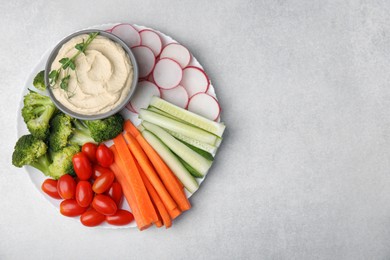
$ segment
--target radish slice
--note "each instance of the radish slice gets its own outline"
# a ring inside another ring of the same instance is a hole
[[[180,83],[180,85],[181,85],[185,88],[189,95],[191,97],[197,93],[203,92],[202,93],[207,91],[209,86],[209,80],[206,74],[202,69],[195,67],[188,67],[183,70],[183,77]]]
[[[220,114],[221,109],[219,104],[217,100],[213,97],[205,93],[198,93],[193,96],[189,101],[188,106],[188,110],[197,114],[205,117],[211,120],[217,120]]]
[[[161,98],[165,100],[182,108],[186,108],[189,100],[188,94],[186,90],[182,86],[178,85],[178,86],[172,89],[162,89],[161,92]]]
[[[126,108],[127,109],[131,112],[136,113],[133,107],[132,107],[130,102],[125,106]]]
[[[179,85],[180,81],[182,80],[183,72],[179,64],[175,61],[171,59],[167,58],[163,58],[163,59],[158,60],[153,71],[153,76],[154,80],[158,87],[162,88],[163,89],[170,89],[175,87]]]
[[[145,46],[149,47],[153,52],[156,57],[161,53],[162,47],[162,42],[160,37],[157,33],[153,31],[148,29],[145,29],[139,32],[141,39],[142,45]]]
[[[152,97],[156,96],[160,97],[160,91],[158,87],[153,83],[148,81],[142,81],[138,83],[137,88],[130,102],[131,106],[137,114],[140,110],[142,108],[147,108],[149,104]]]
[[[125,42],[130,48],[141,44],[141,38],[138,32],[132,25],[128,24],[121,24],[114,26],[110,32],[117,36]]]
[[[148,76],[152,71],[155,65],[155,57],[153,51],[149,48],[145,46],[137,46],[132,48],[132,51],[137,61],[138,66],[139,70],[139,78],[143,78]]]
[[[180,44],[176,43],[170,43],[164,47],[160,55],[160,58],[170,58],[174,60],[180,64],[181,68],[185,68],[189,63],[191,59],[191,55],[187,48]]]

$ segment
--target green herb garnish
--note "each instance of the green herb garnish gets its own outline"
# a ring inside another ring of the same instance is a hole
[[[71,57],[66,57],[59,60],[61,64],[60,68],[56,70],[52,70],[49,74],[49,83],[50,87],[52,87],[58,82],[61,71],[63,70],[65,71],[65,75],[64,77],[60,79],[60,85],[59,83],[60,88],[67,92],[69,98],[68,88],[70,77],[69,70],[73,70],[73,72],[76,68],[75,60],[79,54],[84,53],[85,53],[86,49],[93,40],[100,33],[98,32],[93,32],[95,33],[90,33],[88,38],[85,42],[84,39],[82,42],[75,45],[75,49],[78,51]]]

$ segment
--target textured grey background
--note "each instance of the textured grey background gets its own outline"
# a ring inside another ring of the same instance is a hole
[[[102,1],[2,1],[0,12],[1,149],[0,196],[0,259],[109,259],[113,253],[117,258],[160,259],[390,259],[390,87],[390,1],[322,1],[318,0],[274,1]],[[223,109],[222,117],[229,127],[212,170],[200,189],[191,199],[193,209],[178,219],[170,230],[152,229],[146,231],[89,229],[61,216],[35,189],[24,171],[11,167],[11,153],[17,137],[15,133],[18,105],[26,78],[43,53],[65,35],[88,26],[117,21],[136,23],[158,29],[188,46],[205,68],[214,84]]]

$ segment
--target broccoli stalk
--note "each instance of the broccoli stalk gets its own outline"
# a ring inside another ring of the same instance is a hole
[[[33,91],[31,91],[26,95],[24,97],[24,106],[22,109],[22,116],[26,124],[28,129],[32,135],[40,139],[44,139],[48,136],[49,132],[49,124],[50,120],[54,114],[57,110],[57,109],[49,97],[40,94]]]
[[[47,151],[48,147],[43,141],[37,138],[30,134],[29,135],[25,135],[19,138],[19,139],[15,145],[14,151],[12,157],[12,164],[17,167],[21,167],[25,165],[29,165],[41,171],[46,175],[50,175],[49,171],[49,167],[51,163],[48,156]]]
[[[88,143],[88,142],[97,144],[97,143],[91,136],[91,132],[88,128],[82,121],[78,119],[74,119],[72,122],[74,126],[73,133],[69,141],[70,144],[75,144],[81,146],[86,143]]]

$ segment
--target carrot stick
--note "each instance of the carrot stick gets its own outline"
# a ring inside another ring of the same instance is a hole
[[[180,182],[174,174],[160,157],[158,154],[149,144],[139,132],[137,128],[129,121],[131,120],[126,120],[124,126],[125,131],[130,134],[134,136],[148,157],[166,188],[176,202],[180,210],[183,211],[190,209],[191,205],[187,198],[183,189],[183,186],[179,184]]]
[[[141,214],[144,216],[146,222],[145,224],[151,223],[155,223],[158,219],[157,214],[154,208],[141,177],[137,168],[135,160],[133,156],[129,150],[124,138],[121,134],[116,137],[113,140],[119,156],[120,160],[124,166],[123,171],[128,177],[129,183],[134,193],[135,200],[140,209]]]
[[[128,144],[129,149],[134,156],[140,167],[145,175],[148,179],[151,184],[156,191],[161,200],[169,211],[177,207],[177,205],[161,181],[154,168],[150,162],[147,156],[141,147],[138,142],[133,136],[128,133],[125,133],[124,136]]]
[[[163,223],[166,227],[167,228],[171,227],[172,223],[171,218],[167,210],[155,189],[153,186],[149,181],[146,175],[140,167],[139,169],[140,173],[146,187],[153,202],[157,212],[158,212],[161,218]]]
[[[124,168],[119,165],[119,156],[116,150],[115,145],[112,145],[110,148],[114,155],[114,161],[109,168],[113,171],[116,178],[120,184],[122,188],[123,192],[128,203],[134,216],[134,218],[137,224],[137,227],[141,230],[143,230],[150,226],[150,225],[145,224],[145,221],[139,210],[139,208],[136,202],[135,201],[134,195],[132,190],[129,186],[127,179],[122,170],[122,168]]]

